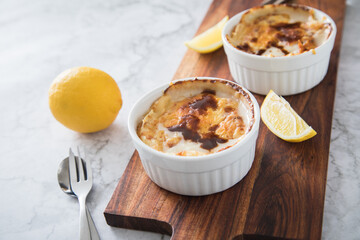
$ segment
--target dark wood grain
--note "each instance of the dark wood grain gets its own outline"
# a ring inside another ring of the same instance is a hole
[[[170,234],[175,239],[321,239],[322,223],[328,161],[332,117],[336,85],[336,78],[345,6],[344,0],[310,1],[304,0],[296,2],[320,9],[332,17],[336,23],[338,31],[327,74],[324,80],[316,87],[304,93],[292,96],[286,98],[297,112],[319,133],[313,139],[300,143],[288,143],[276,137],[261,123],[255,158],[252,168],[244,179],[233,187],[223,192],[203,197],[190,197],[174,194],[158,187],[149,179],[143,169],[138,155],[135,151],[104,213],[107,223],[111,226]],[[221,49],[212,53],[203,55],[190,50],[185,55],[173,79],[196,76],[207,76],[231,79],[224,51]],[[213,2],[196,34],[202,32],[216,23],[226,15],[232,16],[241,11],[260,3],[258,1],[221,0]],[[260,105],[264,97],[259,95],[255,95]]]

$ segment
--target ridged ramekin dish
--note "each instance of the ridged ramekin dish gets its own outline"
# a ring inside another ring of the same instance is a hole
[[[164,153],[156,150],[145,144],[139,137],[137,133],[137,127],[154,102],[163,94],[164,90],[168,88],[170,84],[165,84],[149,92],[135,103],[129,115],[128,122],[129,133],[140,156],[142,164],[147,174],[153,182],[162,188],[175,193],[183,195],[196,196],[207,195],[223,191],[229,188],[237,183],[247,174],[251,167],[254,159],[256,143],[259,129],[260,117],[259,106],[253,95],[247,90],[242,88],[249,97],[253,106],[254,114],[254,121],[251,130],[245,135],[243,139],[234,145],[222,151],[202,156],[180,156]],[[220,81],[228,81],[228,80],[206,77],[199,77],[195,79],[206,79]],[[194,80],[194,78],[176,80],[181,81]]]
[[[230,34],[234,28],[239,22],[243,14],[249,10],[246,10],[232,17],[225,25],[222,32],[222,37],[224,49],[227,56],[230,72],[235,81],[252,92],[259,94],[266,95],[271,89],[280,95],[291,95],[300,93],[308,90],[319,84],[323,79],[327,73],[331,52],[333,48],[336,34],[336,26],[333,20],[326,14],[319,10],[304,6],[300,6],[306,8],[313,9],[315,14],[316,19],[321,19],[325,18],[325,22],[330,23],[332,28],[332,32],[326,41],[321,45],[315,48],[315,55],[311,50],[297,55],[277,57],[269,57],[252,54],[237,49],[228,42],[226,35]]]

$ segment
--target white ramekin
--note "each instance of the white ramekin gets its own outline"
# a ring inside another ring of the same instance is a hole
[[[161,96],[169,84],[164,85],[149,92],[135,103],[129,115],[128,122],[129,131],[135,146],[140,156],[142,164],[147,174],[153,182],[165,189],[178,194],[194,196],[206,195],[222,191],[227,189],[239,182],[248,172],[252,165],[254,158],[256,142],[258,134],[260,119],[259,105],[254,97],[250,92],[243,88],[246,93],[248,93],[254,106],[254,115],[255,119],[253,127],[241,141],[233,146],[223,151],[203,156],[197,156],[193,157],[187,156],[176,156],[164,153],[153,149],[140,140],[137,134],[137,126],[149,109],[153,102]],[[205,77],[196,77],[199,79],[224,80],[224,79]],[[194,80],[194,78],[185,78],[177,81]]]
[[[333,20],[326,14],[314,8],[316,19],[326,18],[325,22],[331,23],[332,31],[328,39],[321,45],[315,49],[315,54],[311,51],[306,52],[298,55],[278,57],[268,57],[251,54],[245,52],[237,49],[230,44],[226,38],[226,35],[231,33],[233,29],[239,22],[243,14],[248,11],[248,9],[236,15],[229,20],[224,27],[222,33],[223,46],[226,53],[231,74],[234,80],[252,92],[264,95],[266,95],[271,89],[280,95],[290,95],[300,93],[309,90],[321,82],[327,73],[331,52],[333,48],[336,34],[336,26]]]

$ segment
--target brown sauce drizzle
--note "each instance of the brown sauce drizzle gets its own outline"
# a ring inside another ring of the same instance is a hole
[[[231,112],[235,110],[233,107],[229,106],[228,106],[224,108],[224,111],[227,112]]]
[[[291,29],[300,28],[301,24],[301,22],[289,23],[285,23],[281,22],[274,25],[272,25],[270,26],[274,28],[279,31],[280,31],[284,29],[288,29],[293,28]]]
[[[201,114],[203,114],[209,107],[213,109],[216,109],[217,107],[217,102],[215,98],[212,94],[205,93],[202,98],[194,101],[195,102],[190,103],[189,107],[194,110],[200,111],[198,112]]]
[[[240,50],[247,52],[252,53],[251,45],[250,47],[248,43],[245,43],[241,45],[237,45],[236,48],[238,48]]]
[[[180,123],[171,127],[168,128],[169,131],[176,132],[181,132],[185,140],[190,140],[194,142],[198,142],[201,138],[200,134],[197,132],[198,126],[200,119],[193,115],[186,115],[182,117]]]
[[[267,50],[265,49],[261,49],[255,54],[257,55],[261,55]]]
[[[253,42],[257,42],[258,40],[258,38],[254,37],[249,41]]]
[[[285,50],[283,46],[278,45],[278,42],[276,41],[271,41],[270,43],[269,41],[266,47],[267,48],[273,47],[277,48],[282,51],[285,55],[289,54],[289,53],[286,49]]]
[[[210,94],[215,95],[216,93],[216,91],[214,90],[208,89],[206,89],[201,93],[206,94]]]
[[[208,133],[201,135],[198,132],[200,119],[196,116],[190,111],[190,113],[182,117],[179,124],[173,126],[168,128],[169,131],[176,132],[181,132],[185,140],[190,140],[194,142],[198,142],[202,144],[199,146],[205,149],[210,150],[218,146],[218,143],[226,143],[228,140],[219,137],[215,132],[219,125],[214,125],[209,128]],[[215,91],[209,90],[204,90],[202,99],[198,99],[188,105],[192,110],[197,111],[201,114],[205,114],[205,113],[208,108],[217,109],[217,101],[213,95]]]
[[[202,143],[201,146],[201,147],[205,149],[210,150],[218,146],[218,143],[225,143],[229,140],[225,139],[223,139],[221,138],[213,132],[210,132],[206,134],[205,137],[202,138],[198,141]]]
[[[276,36],[280,41],[293,42],[298,40],[302,38],[303,36],[303,32],[301,28],[301,24],[300,22],[297,22],[293,23],[279,23],[270,27],[274,28],[279,31],[276,35]]]

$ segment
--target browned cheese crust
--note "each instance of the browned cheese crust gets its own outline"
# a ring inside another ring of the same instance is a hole
[[[297,55],[316,48],[324,42],[329,36],[331,32],[331,24],[324,22],[325,19],[316,20],[313,9],[299,6],[282,4],[284,5],[268,5],[253,8],[246,12],[230,34],[226,36],[228,41],[236,48],[247,53],[258,55],[275,56]]]
[[[237,90],[243,90],[236,85],[232,86],[226,82],[220,83],[207,80],[202,81],[196,80],[192,89],[189,81],[177,82],[164,91],[164,93],[158,100],[154,102],[149,111],[138,126],[138,134],[142,141],[151,147],[159,151],[163,151],[174,147],[181,141],[189,141],[197,144],[203,149],[211,153],[218,145],[226,143],[230,140],[239,138],[245,134],[251,129],[253,122],[245,123],[243,117],[239,111],[239,101],[244,101],[245,106],[249,108],[250,115],[253,116],[253,105],[249,103],[248,94],[244,95]],[[216,95],[218,86],[225,89],[234,95],[233,97],[227,97]],[[202,155],[195,149],[192,151],[182,150],[175,153],[178,155]],[[186,92],[187,96],[183,97],[180,91]],[[217,149],[218,152],[230,146],[225,145],[224,148]],[[175,136],[170,133],[178,132]],[[187,92],[193,91],[191,94]]]

